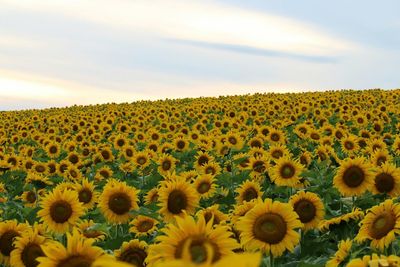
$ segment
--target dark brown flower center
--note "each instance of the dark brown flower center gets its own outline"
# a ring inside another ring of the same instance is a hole
[[[125,140],[121,139],[119,139],[118,141],[117,139],[117,144],[119,147],[123,147],[125,144]]]
[[[295,203],[294,208],[295,212],[299,215],[300,221],[303,223],[307,223],[311,221],[315,218],[316,214],[316,209],[313,203],[307,200],[303,199]]]
[[[211,186],[210,183],[205,181],[205,182],[200,183],[198,187],[197,188],[198,193],[202,194],[206,193],[210,190]]]
[[[271,140],[276,141],[274,142],[279,141],[280,137],[280,135],[276,133],[272,133],[271,136]]]
[[[63,200],[59,200],[52,204],[50,208],[50,215],[54,222],[55,221],[57,223],[64,223],[72,216],[73,212],[71,205],[66,201]]]
[[[295,169],[292,164],[286,163],[288,164],[285,164],[281,167],[280,172],[281,176],[286,179],[288,179],[294,176],[295,174]]]
[[[49,150],[51,154],[56,154],[58,151],[57,147],[55,146],[51,146]]]
[[[89,203],[92,199],[92,194],[91,190],[87,188],[83,188],[79,193],[79,200],[80,202],[85,204]]]
[[[352,188],[358,187],[363,182],[365,177],[364,172],[360,167],[356,166],[351,166],[344,172],[343,176],[343,180],[346,185]]]
[[[207,156],[203,155],[198,158],[198,164],[200,165],[204,165],[202,164],[208,163],[209,160]]]
[[[6,256],[10,256],[11,251],[15,248],[14,247],[13,242],[15,238],[19,236],[19,235],[16,231],[12,230],[8,230],[1,235],[0,240],[0,251],[2,255]]]
[[[258,193],[256,189],[252,187],[251,187],[247,189],[246,189],[243,195],[243,200],[246,201],[251,201],[252,199],[256,199],[258,197]]]
[[[394,187],[395,183],[393,176],[387,173],[379,173],[375,178],[375,185],[379,192],[384,193],[388,193],[392,191]]]
[[[370,231],[372,238],[376,239],[380,239],[388,234],[394,228],[396,221],[396,220],[395,216],[391,213],[385,213],[376,218],[370,227]]]
[[[182,210],[186,209],[187,205],[187,196],[182,191],[178,190],[174,190],[169,194],[168,199],[167,207],[170,212],[174,214],[179,214],[183,211]]]
[[[94,261],[82,255],[73,255],[62,261],[56,266],[59,267],[90,267],[92,264],[93,262]]]
[[[140,267],[145,266],[144,262],[147,256],[147,254],[143,249],[135,247],[131,247],[122,252],[120,256],[119,255],[118,260],[126,262],[133,264],[136,266]]]
[[[211,220],[213,215],[214,215],[213,225],[219,224],[220,220],[219,220],[218,216],[217,216],[211,212],[206,212],[204,215],[205,222],[207,223]]]
[[[272,157],[276,159],[278,159],[283,156],[283,152],[280,150],[276,150],[272,152]]]
[[[21,258],[23,262],[26,267],[35,267],[39,264],[37,260],[35,260],[39,257],[44,256],[44,253],[41,248],[40,245],[32,243],[30,243],[26,245],[22,252],[21,257]]]
[[[154,224],[153,221],[148,220],[144,220],[140,222],[139,223],[137,226],[138,231],[141,232],[147,232],[152,228]]]
[[[286,235],[287,227],[286,223],[282,217],[278,214],[270,213],[266,213],[257,218],[253,226],[253,233],[255,238],[260,240],[266,243],[272,244],[276,244],[282,241]]]
[[[352,142],[348,141],[346,141],[344,145],[346,149],[351,150],[354,148],[354,144]]]
[[[185,147],[186,143],[183,141],[181,140],[177,142],[177,145],[178,149],[183,149]]]
[[[31,203],[35,203],[37,198],[35,193],[33,191],[29,191],[26,196],[26,198],[27,202]]]
[[[137,159],[137,163],[140,165],[144,165],[146,163],[147,159],[144,157],[140,157]]]
[[[229,137],[228,139],[229,143],[233,144],[233,145],[237,144],[237,141],[235,137]]]
[[[308,163],[306,156],[302,155],[300,158],[300,163],[303,165],[307,165]]]
[[[88,238],[95,238],[101,236],[105,235],[104,234],[103,232],[97,230],[93,230],[85,229],[83,232],[84,236]]]
[[[101,153],[102,157],[106,160],[110,159],[111,156],[109,152],[110,151],[105,150],[101,151]]]
[[[377,165],[380,166],[384,164],[387,160],[386,156],[382,156],[378,157],[377,161]]]
[[[163,161],[162,165],[162,169],[165,171],[170,170],[171,166],[172,165],[170,160],[168,159],[164,161]]]
[[[130,211],[132,205],[130,197],[126,194],[121,192],[119,193],[112,194],[108,202],[108,205],[111,211],[112,211],[118,215],[122,215]]]
[[[133,156],[133,151],[130,149],[126,149],[125,154],[126,152],[126,156],[131,157]]]
[[[256,160],[253,164],[253,171],[258,172],[256,173],[261,173],[265,171],[265,169],[266,169],[263,161],[259,160],[257,162]]]

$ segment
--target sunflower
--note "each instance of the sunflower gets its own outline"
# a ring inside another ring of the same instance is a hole
[[[237,228],[241,233],[240,235],[241,243],[245,249],[250,251],[259,250],[270,254],[276,257],[281,256],[285,250],[293,251],[295,246],[300,242],[300,235],[295,231],[296,227],[301,229],[302,225],[297,214],[289,204],[283,203],[269,199],[266,199],[264,202],[256,204],[245,216],[241,218],[237,224]]]
[[[392,148],[393,152],[396,156],[400,156],[400,136],[397,136],[394,141],[392,145]]]
[[[84,209],[79,201],[77,193],[73,191],[69,190],[64,190],[57,188],[51,192],[46,195],[42,200],[40,204],[41,208],[37,214],[42,222],[47,226],[49,230],[58,233],[64,233],[70,230],[71,227],[75,224],[79,217],[84,214]]]
[[[298,161],[305,167],[309,166],[311,162],[312,158],[312,156],[310,152],[309,151],[306,151],[302,152],[299,156]]]
[[[142,169],[143,169],[149,165],[150,163],[150,159],[149,154],[145,151],[139,151],[141,152],[137,152],[133,157],[132,160],[135,165],[136,166]]]
[[[269,147],[268,153],[271,159],[273,160],[277,160],[282,157],[289,156],[289,151],[286,146],[285,146],[281,144],[274,144]]]
[[[112,177],[113,173],[113,172],[110,167],[106,166],[103,166],[97,170],[94,178],[96,179],[94,180],[100,181],[104,179],[106,179],[106,180]]]
[[[176,215],[182,216],[184,211],[188,214],[193,214],[195,210],[198,205],[199,199],[199,195],[195,189],[188,183],[183,180],[179,179],[165,182],[163,187],[160,188],[158,193],[159,195],[158,201],[160,202],[160,212],[164,217],[164,221],[172,221]]]
[[[166,154],[163,154],[159,157],[158,162],[158,169],[157,169],[160,174],[163,175],[167,174],[169,172],[174,171],[176,163],[177,160],[173,157],[170,155]]]
[[[288,186],[293,187],[300,183],[300,178],[301,180],[300,174],[303,170],[303,166],[297,161],[291,159],[287,157],[282,157],[276,161],[276,165],[272,169],[270,175],[272,181],[279,186]]]
[[[228,133],[227,133],[225,137],[226,143],[230,148],[235,148],[233,149],[239,150],[243,147],[244,143],[243,140],[238,133],[232,132]]]
[[[76,227],[81,234],[86,238],[95,240],[96,241],[100,241],[105,239],[106,237],[106,233],[100,230],[97,230],[96,228],[97,224],[92,220],[80,220],[76,225]]]
[[[366,240],[371,240],[371,246],[382,251],[393,242],[400,233],[400,204],[394,204],[392,200],[389,199],[379,205],[372,207],[367,213],[364,218],[361,222],[361,227],[355,239],[358,242],[362,242]]]
[[[216,263],[225,256],[233,254],[233,250],[239,247],[238,243],[232,238],[228,227],[218,225],[214,227],[211,220],[207,224],[203,216],[199,217],[197,223],[192,216],[186,216],[182,217],[176,217],[176,224],[169,223],[162,231],[164,235],[160,235],[155,239],[159,242],[149,247],[149,255],[148,260],[149,264],[153,264],[159,262],[178,259],[182,259],[186,247],[190,253],[190,257],[192,263],[203,263],[212,255],[211,262]]]
[[[49,157],[53,158],[57,158],[60,154],[61,149],[60,145],[55,142],[50,142],[46,147],[46,151],[49,156]]]
[[[93,246],[94,240],[84,238],[75,227],[72,232],[66,234],[67,238],[67,246],[65,247],[60,243],[55,241],[51,242],[47,245],[41,247],[45,255],[44,257],[38,257],[37,259],[40,267],[70,267],[91,266],[94,261],[100,258],[105,257],[110,257],[104,255],[104,251],[100,247]]]
[[[49,243],[49,240],[39,234],[37,230],[33,230],[29,228],[28,230],[24,232],[24,235],[16,238],[14,242],[15,249],[11,252],[10,257],[10,265],[17,267],[27,267],[36,266],[40,263],[37,260],[38,257],[44,256],[44,253],[41,247]]]
[[[127,145],[128,141],[128,140],[124,135],[118,134],[120,135],[115,136],[113,143],[114,147],[115,148],[119,150],[120,150],[125,146]]]
[[[310,192],[299,191],[299,192],[291,197],[289,203],[293,207],[294,211],[298,214],[300,220],[303,224],[302,228],[306,231],[317,227],[319,223],[324,217],[325,212],[324,211],[324,206],[322,201],[317,194]]]
[[[79,201],[85,209],[89,209],[93,208],[97,200],[99,194],[96,190],[95,192],[95,187],[94,182],[89,182],[85,177],[80,184],[75,184],[74,186],[76,191],[78,195]]]
[[[34,207],[37,205],[39,198],[39,193],[34,190],[27,190],[29,191],[24,191],[21,196],[22,197],[18,197],[25,203],[23,204],[27,207]],[[44,192],[43,190],[40,192]]]
[[[81,172],[77,166],[73,165],[69,165],[64,173],[65,176],[71,181],[81,181],[83,177],[82,173]]]
[[[382,193],[387,194],[392,197],[396,197],[400,195],[400,169],[395,166],[394,164],[385,163],[377,168],[374,176],[375,178],[374,186],[372,188],[372,193],[377,194]]]
[[[206,223],[208,223],[212,218],[213,220],[213,225],[216,225],[224,223],[228,220],[228,215],[225,214],[219,210],[219,205],[217,204],[212,205],[212,206],[199,210],[196,214],[197,217],[201,216],[204,217]]]
[[[151,205],[149,204],[156,203],[158,200],[158,188],[156,187],[157,188],[153,188],[147,192],[144,198],[146,206],[147,205]]]
[[[198,176],[199,175],[198,171],[194,170],[189,171],[181,172],[180,175],[184,180],[191,183],[195,181],[195,180]]]
[[[371,156],[371,161],[373,165],[378,167],[385,163],[389,163],[392,162],[392,158],[388,151],[389,150],[377,150],[373,152]]]
[[[115,258],[119,261],[125,262],[134,265],[132,266],[143,267],[146,265],[145,261],[147,257],[147,247],[148,247],[147,243],[143,241],[139,241],[138,239],[135,239],[128,242],[124,242],[119,250],[114,251]]]
[[[173,143],[174,144],[174,148],[179,151],[185,151],[189,146],[189,142],[185,139],[187,138],[179,137],[175,139]]]
[[[355,152],[359,150],[358,142],[357,141],[357,137],[353,135],[348,135],[340,140],[342,148],[343,151],[350,154]]]
[[[361,258],[356,258],[351,260],[346,266],[349,267],[367,267],[371,266],[380,267],[396,267],[400,266],[400,257],[395,255],[391,255],[387,256],[382,255],[378,256],[378,255],[374,253],[371,255],[366,255]]]
[[[131,217],[130,211],[133,210],[138,209],[138,191],[133,187],[129,186],[124,182],[118,181],[114,179],[110,179],[104,187],[102,192],[99,198],[99,202],[98,206],[100,210],[108,222],[116,224],[126,223]]]
[[[43,189],[48,186],[53,184],[53,182],[46,176],[39,174],[34,173],[29,171],[25,180],[25,183],[34,185],[35,187],[39,189]]]
[[[259,183],[255,181],[247,180],[237,188],[235,192],[239,195],[236,198],[236,202],[239,204],[243,204],[243,202],[250,201],[254,199],[260,198],[262,195],[261,187]]]
[[[269,162],[268,158],[264,157],[250,157],[249,159],[249,163],[247,169],[251,170],[250,175],[250,176],[255,178],[257,177],[261,177],[267,173],[267,170],[269,166]]]
[[[198,171],[204,164],[208,164],[207,163],[214,160],[214,157],[210,155],[206,152],[201,151],[201,152],[198,153],[195,158],[195,167]]]
[[[253,148],[253,147],[262,148],[264,143],[263,138],[260,136],[256,136],[252,138],[248,141],[249,146]]]
[[[9,265],[10,257],[11,253],[16,248],[14,242],[16,238],[22,236],[24,232],[28,230],[29,226],[23,223],[19,223],[15,220],[8,220],[0,222],[0,264]]]
[[[210,174],[203,174],[198,176],[195,180],[193,185],[196,190],[200,196],[201,198],[206,199],[211,197],[216,191],[216,186],[214,177]]]
[[[364,213],[361,209],[357,208],[356,208],[352,210],[352,212],[341,215],[337,217],[333,217],[333,218],[320,221],[319,226],[318,224],[318,229],[323,232],[330,230],[333,226],[338,225],[343,223],[347,224],[350,221],[359,221],[363,219],[364,217]]]
[[[337,173],[333,179],[333,184],[339,191],[343,196],[359,196],[363,194],[373,186],[374,180],[373,174],[371,170],[371,166],[367,163],[366,163],[364,158],[358,157],[354,159],[349,158],[341,162],[341,164]]]
[[[157,226],[156,226],[158,222],[154,219],[146,216],[138,215],[135,219],[130,222],[131,228],[128,230],[138,236],[146,236],[152,234],[157,228]]]
[[[122,153],[125,159],[130,160],[134,157],[134,155],[136,152],[134,148],[134,147],[127,145],[125,145],[125,146],[121,148]]]
[[[352,246],[352,240],[349,239],[340,241],[338,248],[338,249],[332,258],[328,261],[327,262],[325,266],[328,267],[338,267],[341,263],[345,261],[349,254]]]
[[[285,141],[285,135],[283,131],[274,128],[270,128],[270,131],[268,136],[268,140],[272,143],[284,143]]]

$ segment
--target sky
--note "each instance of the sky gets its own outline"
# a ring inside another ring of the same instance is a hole
[[[348,1],[340,0],[331,2],[316,0],[291,1],[285,0],[231,1],[150,0],[144,1],[126,0],[0,0],[0,110],[13,110],[115,102],[130,102],[138,100],[244,94],[260,92],[292,92],[375,88],[392,89],[400,87],[400,1]]]

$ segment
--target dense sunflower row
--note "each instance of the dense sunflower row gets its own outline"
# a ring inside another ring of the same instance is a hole
[[[400,203],[400,90],[376,90],[356,91],[349,90],[294,94],[269,94],[157,101],[142,101],[129,104],[114,104],[6,112],[0,112],[0,263],[4,266],[80,266],[156,266],[216,266],[400,266]]]

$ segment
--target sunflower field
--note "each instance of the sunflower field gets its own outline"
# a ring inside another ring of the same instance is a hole
[[[95,267],[112,266],[186,267],[327,266],[400,266],[400,90],[351,90],[278,94],[262,94],[155,101],[16,111],[0,112],[0,265],[22,267]]]

